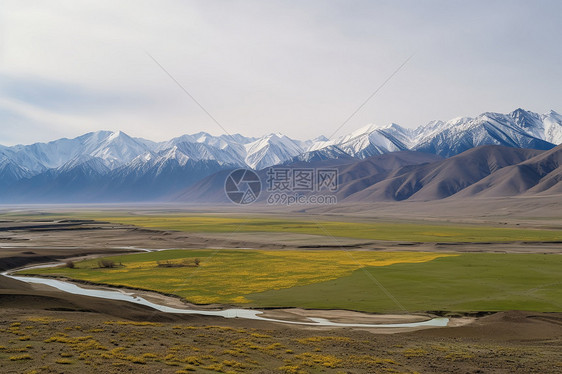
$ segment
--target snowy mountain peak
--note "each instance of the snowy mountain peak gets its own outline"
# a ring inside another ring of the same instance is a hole
[[[183,152],[179,150],[180,149],[176,146],[175,146],[169,150],[161,155],[159,158],[160,161],[165,160],[173,160],[177,161],[179,165],[184,166],[186,165],[190,158],[190,157]]]
[[[196,139],[196,142],[203,143],[205,143],[211,137],[210,134],[209,134],[205,132],[200,132],[200,133],[193,135]]]
[[[377,130],[386,128],[384,127],[386,126],[382,126],[374,124],[371,124],[364,126],[352,132],[348,135],[343,138],[347,137],[351,138],[369,134]]]
[[[561,115],[555,111],[554,110],[550,110],[545,116],[546,117],[551,117],[557,119],[558,121],[562,121],[562,115]]]
[[[121,137],[129,137],[126,134],[121,131],[116,131],[118,132],[112,132],[110,136],[109,136],[107,140],[110,141],[117,139]]]
[[[415,150],[438,154],[446,157],[460,153],[470,148],[486,144],[499,144],[514,147],[548,149],[562,142],[562,116],[553,110],[541,115],[518,108],[507,114],[487,112],[475,117],[459,117],[446,121],[432,121],[415,129],[404,128],[394,123],[383,125],[370,124],[332,140],[323,136],[310,140],[295,140],[279,132],[271,133],[258,138],[244,136],[239,134],[215,136],[205,132],[177,137],[168,141],[158,142],[132,137],[121,131],[96,131],[71,139],[64,138],[46,143],[0,147],[0,169],[18,177],[32,176],[54,169],[76,167],[82,164],[101,163],[111,171],[128,167],[137,168],[175,160],[182,166],[188,161],[212,161],[219,165],[229,165],[259,169],[293,160],[299,155],[301,161],[332,158],[364,158],[385,153],[406,150]]]
[[[110,133],[107,137],[97,144],[88,144],[92,149],[87,153],[91,156],[100,158],[112,169],[129,162],[139,155],[149,150],[146,145],[132,138],[123,132],[119,131]]]
[[[524,128],[540,126],[542,127],[541,122],[541,116],[535,113],[526,111],[520,108],[519,108],[508,115],[521,127]]]
[[[251,143],[245,145],[246,153],[245,161],[248,166],[255,169],[259,169],[278,164],[288,160],[304,152],[304,149],[295,141],[282,134],[276,133],[278,134],[269,134]]]
[[[287,136],[281,133],[277,132],[278,133],[271,133],[262,137],[261,139],[281,139],[288,138]]]
[[[109,172],[110,169],[103,160],[99,158],[86,155],[80,155],[73,159],[56,169],[56,173],[61,173],[78,172],[91,175],[94,174],[103,175]]]

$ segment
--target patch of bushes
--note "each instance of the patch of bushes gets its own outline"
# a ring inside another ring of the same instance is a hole
[[[197,258],[193,259],[186,259],[180,262],[176,261],[166,260],[168,261],[158,261],[157,264],[158,267],[170,268],[187,267],[198,267],[200,264],[200,260]]]
[[[110,268],[123,267],[123,264],[121,263],[117,264],[117,263],[111,260],[106,259],[102,259],[98,261],[98,267],[101,268]]]

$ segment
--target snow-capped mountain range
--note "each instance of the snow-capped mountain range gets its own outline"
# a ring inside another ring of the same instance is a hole
[[[406,150],[412,150],[432,153],[447,157],[461,153],[466,150],[481,145],[492,144],[523,148],[547,149],[562,143],[562,116],[553,111],[542,115],[519,109],[508,114],[490,113],[484,113],[475,118],[461,117],[446,121],[434,121],[414,129],[407,129],[395,124],[384,126],[369,125],[337,139],[314,143],[307,152],[338,149],[356,158],[362,158],[385,153]]]
[[[519,148],[548,149],[562,143],[562,116],[554,111],[543,114],[518,109],[508,114],[484,113],[474,118],[463,117],[445,121],[434,121],[414,129],[408,129],[395,124],[383,126],[369,125],[335,139],[318,138],[304,141],[292,139],[279,133],[266,135],[260,138],[248,137],[239,134],[214,136],[204,132],[181,136],[161,143],[132,137],[122,132],[100,131],[86,134],[73,139],[61,139],[50,142],[6,147],[0,145],[0,186],[17,189],[22,183],[30,188],[37,183],[53,183],[54,179],[70,180],[78,184],[80,178],[91,178],[111,189],[114,184],[129,185],[141,182],[148,186],[156,179],[167,180],[170,184],[181,173],[185,174],[183,183],[194,182],[198,178],[220,170],[238,167],[258,169],[289,162],[352,158],[360,159],[396,151],[413,150],[449,157],[480,145],[493,144]]]

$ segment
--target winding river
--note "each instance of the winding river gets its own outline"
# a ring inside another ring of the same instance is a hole
[[[5,272],[1,275],[31,284],[39,284],[46,285],[71,294],[87,296],[111,300],[125,301],[146,306],[165,313],[184,314],[211,316],[230,318],[239,318],[296,325],[317,326],[346,327],[381,328],[405,328],[428,327],[444,327],[448,325],[449,319],[440,317],[420,322],[379,324],[349,323],[338,323],[322,318],[307,317],[310,322],[282,320],[260,316],[263,312],[258,310],[244,309],[206,310],[200,310],[185,308],[175,308],[159,304],[149,301],[142,297],[136,296],[123,290],[113,290],[89,288],[85,288],[69,281],[31,276],[19,276],[11,275],[10,272]],[[57,266],[61,264],[49,264],[29,267],[26,269],[41,267]]]

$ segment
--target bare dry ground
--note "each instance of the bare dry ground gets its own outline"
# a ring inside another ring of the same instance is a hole
[[[186,372],[319,373],[388,373],[558,373],[562,367],[560,355],[561,316],[520,313],[502,313],[482,318],[469,326],[384,335],[364,331],[347,329],[302,329],[284,325],[202,317],[188,317],[162,316],[151,311],[129,310],[124,305],[112,305],[123,314],[130,314],[121,318],[91,309],[87,311],[58,311],[52,301],[28,300],[28,305],[22,308],[21,299],[16,303],[2,298],[0,364],[0,371],[7,373],[37,372],[42,373],[81,372],[141,372],[182,373]]]

